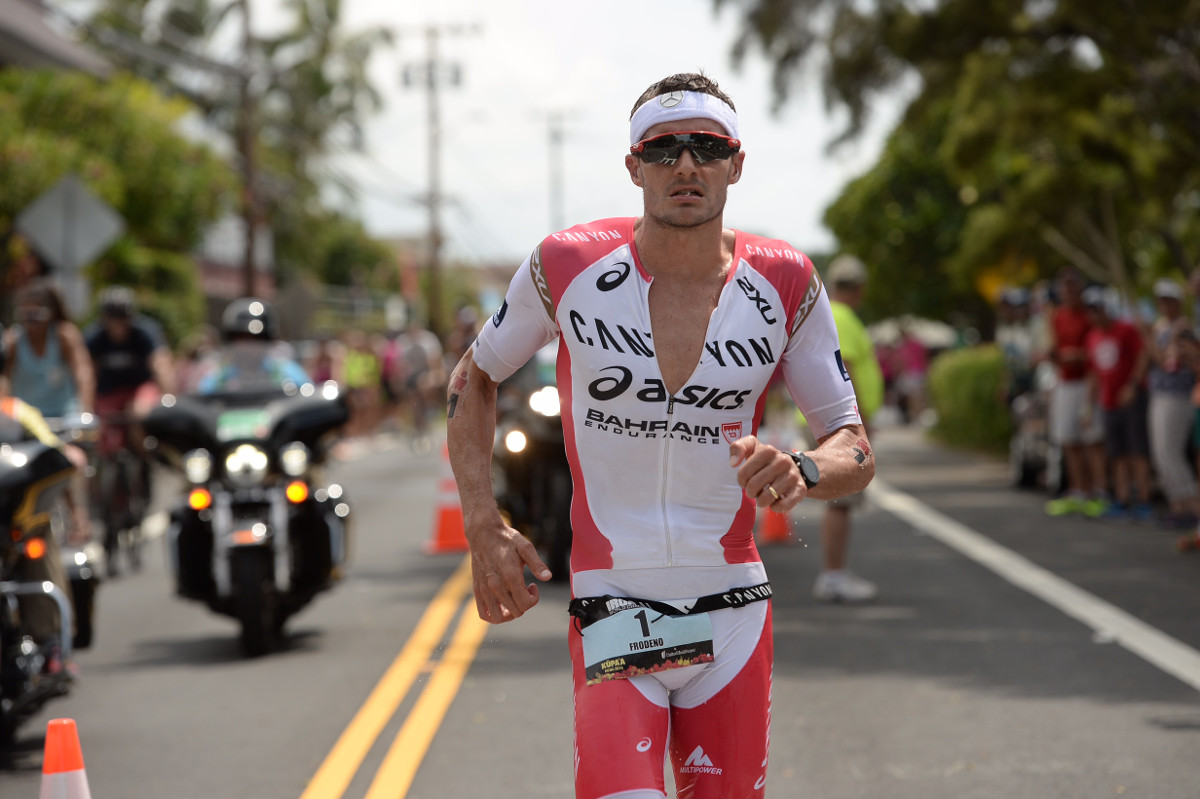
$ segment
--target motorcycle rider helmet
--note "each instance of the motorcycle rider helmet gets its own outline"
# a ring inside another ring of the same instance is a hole
[[[245,297],[234,300],[227,305],[222,317],[221,334],[226,341],[241,339],[250,339],[266,341],[275,341],[278,337],[278,322],[275,310],[271,304],[257,297]]]
[[[108,317],[128,319],[133,317],[136,312],[136,301],[134,293],[130,288],[120,285],[113,285],[105,289],[100,296],[100,308],[103,315]]]

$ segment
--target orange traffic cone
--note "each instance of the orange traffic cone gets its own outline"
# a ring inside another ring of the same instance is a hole
[[[444,443],[442,473],[438,482],[437,501],[432,538],[426,545],[425,550],[427,554],[435,554],[467,551],[468,545],[465,535],[464,520],[458,488],[449,461],[448,448]]]
[[[785,513],[780,513],[767,509],[763,518],[758,539],[759,543],[766,544],[790,543],[792,539],[790,517]]]
[[[76,724],[73,719],[55,719],[48,722],[44,753],[43,770],[39,799],[91,799]]]

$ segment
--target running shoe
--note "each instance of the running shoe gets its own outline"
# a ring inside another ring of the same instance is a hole
[[[814,597],[824,602],[845,602],[849,603],[866,602],[874,599],[878,593],[876,585],[846,570],[830,571],[826,570],[820,573],[814,585],[813,592]]]
[[[1130,516],[1134,522],[1143,523],[1155,521],[1155,513],[1152,506],[1144,502],[1133,507],[1130,511]]]
[[[1078,513],[1082,513],[1084,508],[1084,500],[1078,496],[1066,495],[1065,496],[1048,501],[1045,506],[1045,511],[1047,515],[1054,516],[1063,516]]]
[[[1084,515],[1093,518],[1100,518],[1110,508],[1110,504],[1107,500],[1099,498],[1084,500],[1082,511]]]
[[[1108,505],[1099,516],[1102,519],[1108,521],[1125,521],[1131,519],[1132,511],[1123,503],[1115,502]]]

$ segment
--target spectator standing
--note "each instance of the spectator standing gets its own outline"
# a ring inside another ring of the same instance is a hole
[[[895,352],[898,369],[896,385],[905,420],[909,423],[918,422],[925,408],[925,390],[929,359],[927,349],[908,324],[902,321],[899,328],[900,333]]]
[[[861,260],[851,255],[842,255],[831,262],[828,273],[830,303],[839,339],[840,359],[853,385],[863,423],[869,437],[871,433],[870,420],[882,404],[884,391],[883,375],[873,343],[855,310],[862,298],[867,278],[867,271]],[[876,585],[847,569],[852,510],[863,506],[864,493],[859,492],[827,501],[821,523],[822,567],[813,588],[813,595],[823,602],[863,602],[873,600],[878,592]]]
[[[413,445],[420,450],[428,445],[429,424],[431,416],[441,405],[440,401],[446,382],[443,347],[437,336],[414,317],[397,340],[401,357],[398,373],[403,378],[397,392],[403,408],[407,411]]]
[[[1148,522],[1153,518],[1147,420],[1147,402],[1146,379],[1149,357],[1141,331],[1131,322],[1113,317],[1103,288],[1096,286],[1084,290],[1082,301],[1092,324],[1085,341],[1092,370],[1090,385],[1103,412],[1106,454],[1112,470],[1113,503],[1101,514],[1105,519],[1131,519]]]
[[[995,334],[995,342],[1003,354],[1009,373],[1008,396],[1009,402],[1015,397],[1032,391],[1034,387],[1034,370],[1040,355],[1036,321],[1031,313],[1030,293],[1025,289],[1011,288],[1002,292],[998,306],[998,316]]]
[[[351,331],[346,334],[346,351],[343,364],[343,370],[350,406],[350,417],[346,431],[348,437],[367,436],[373,434],[379,420],[381,367],[380,360],[372,345],[371,339],[362,331]]]
[[[1089,360],[1085,342],[1092,323],[1082,304],[1083,278],[1076,268],[1067,267],[1059,272],[1057,279],[1058,306],[1054,309],[1051,321],[1050,356],[1058,369],[1057,381],[1050,399],[1048,426],[1050,442],[1062,448],[1067,482],[1066,494],[1047,503],[1046,512],[1052,516],[1080,513],[1093,517],[1099,517],[1108,507],[1103,425],[1100,410],[1092,399],[1088,382]]]
[[[1191,394],[1198,376],[1185,356],[1186,338],[1192,336],[1191,324],[1183,314],[1184,290],[1176,281],[1164,279],[1154,283],[1154,295],[1159,314],[1148,335],[1150,357],[1148,421],[1150,448],[1153,465],[1169,507],[1162,523],[1175,530],[1195,527],[1200,510],[1197,481],[1188,457],[1193,413]]]

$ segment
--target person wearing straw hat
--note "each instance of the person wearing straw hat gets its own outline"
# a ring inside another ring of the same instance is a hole
[[[679,73],[654,84],[635,103],[629,123],[628,179],[642,192],[642,216],[605,219],[554,233],[542,241],[514,276],[503,304],[453,371],[448,388],[448,448],[462,499],[478,615],[492,623],[512,622],[538,603],[537,586],[524,583],[526,566],[539,581],[552,577],[531,543],[503,522],[492,494],[490,473],[497,387],[540,349],[558,339],[557,384],[573,483],[570,627],[567,631],[574,681],[576,797],[663,798],[668,752],[679,795],[701,799],[761,797],[765,788],[773,656],[769,581],[753,540],[756,507],[785,513],[805,498],[830,499],[862,490],[874,474],[874,461],[849,377],[842,365],[828,294],[810,260],[787,243],[723,227],[727,192],[740,180],[746,160],[734,103],[708,76]],[[768,387],[777,369],[820,442],[809,452],[782,451],[757,439]]]

